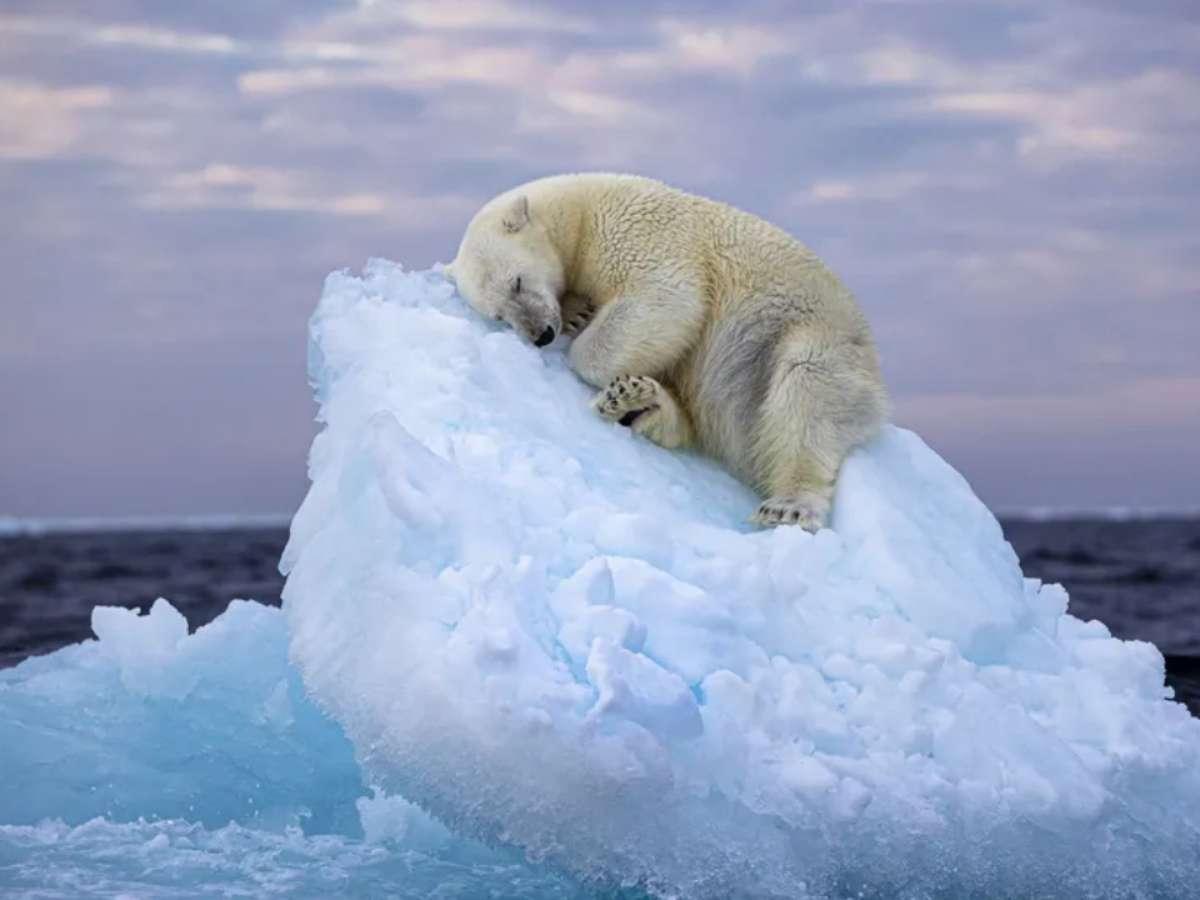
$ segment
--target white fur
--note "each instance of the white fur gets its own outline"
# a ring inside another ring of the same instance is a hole
[[[484,315],[505,320],[532,342],[566,332],[574,337],[568,359],[581,378],[602,390],[594,405],[600,415],[622,422],[666,448],[695,446],[717,457],[768,498],[751,518],[763,525],[799,524],[813,531],[826,522],[837,472],[848,451],[874,436],[886,416],[886,397],[868,325],[848,290],[807,248],[778,228],[748,213],[637,176],[591,174],[557,176],[530,182],[491,200],[471,221],[449,272],[470,304]]]

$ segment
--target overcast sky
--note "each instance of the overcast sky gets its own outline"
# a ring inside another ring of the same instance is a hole
[[[900,422],[917,429],[997,507],[1200,506],[1200,2],[594,3],[429,2],[6,0],[0,8],[0,416],[0,514],[59,516],[291,511],[302,497],[314,410],[304,376],[306,322],[327,272],[382,255],[418,269],[452,257],[465,222],[482,201],[515,183],[552,172],[595,169],[639,172],[741,206],[782,225],[818,252],[851,285],[872,320]]]

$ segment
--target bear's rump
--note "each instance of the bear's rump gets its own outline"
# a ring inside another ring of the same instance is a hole
[[[713,323],[692,358],[682,391],[690,401],[690,410],[702,447],[751,484],[759,480],[752,468],[753,447],[762,405],[769,388],[778,345],[787,328],[786,318],[748,309],[725,317]]]

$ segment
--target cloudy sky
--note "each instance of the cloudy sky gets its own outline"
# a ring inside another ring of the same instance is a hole
[[[482,200],[542,173],[598,169],[645,173],[749,209],[791,230],[838,270],[871,315],[900,422],[917,429],[997,507],[1200,506],[1200,3],[1173,2],[588,3],[445,0],[406,2],[86,0],[7,0],[0,7],[0,299],[0,514],[59,516],[290,511],[302,496],[314,408],[304,378],[305,324],[326,272],[382,255],[416,268],[452,258],[462,226]]]

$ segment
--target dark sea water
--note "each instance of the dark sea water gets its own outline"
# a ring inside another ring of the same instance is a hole
[[[169,599],[196,628],[219,615],[232,598],[245,598],[278,605],[282,582],[276,566],[288,533],[283,528],[231,528],[227,529],[74,531],[0,536],[0,666],[10,666],[31,655],[44,653],[91,637],[90,612],[96,604],[146,608],[160,595]],[[1200,715],[1200,518],[1179,519],[1004,521],[1004,528],[1022,560],[1026,576],[1064,584],[1071,595],[1070,611],[1080,618],[1101,620],[1119,637],[1153,641],[1166,656],[1169,682],[1196,715]]]

